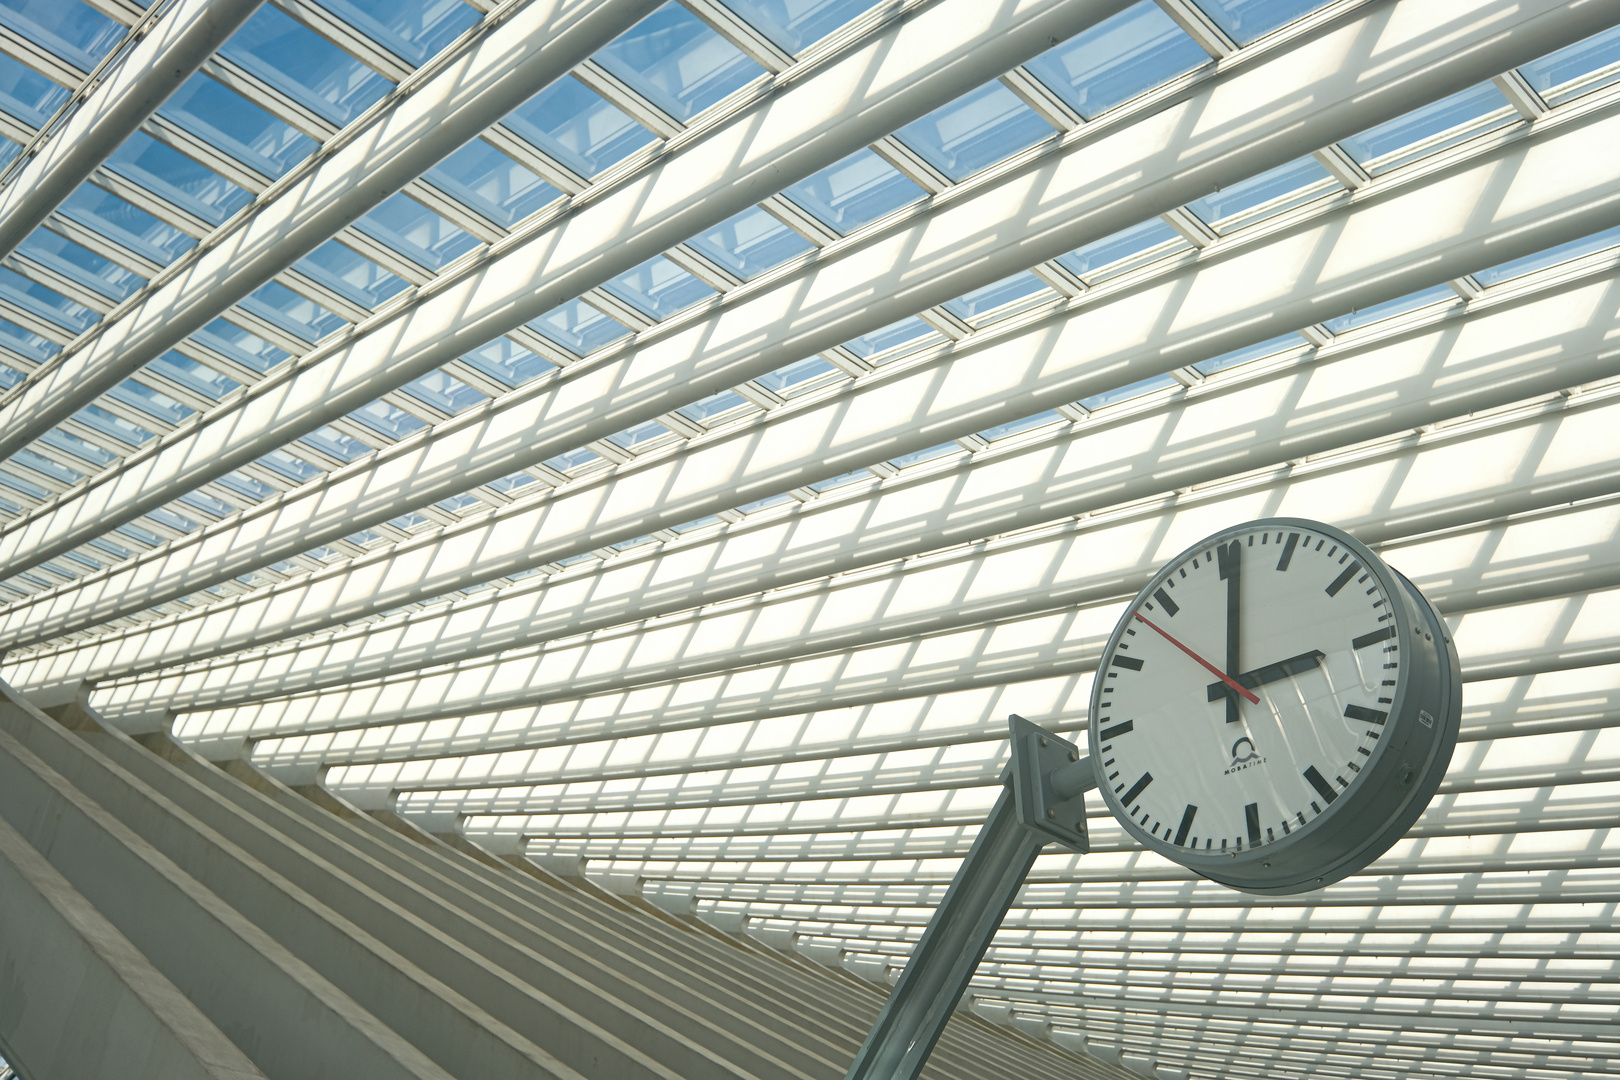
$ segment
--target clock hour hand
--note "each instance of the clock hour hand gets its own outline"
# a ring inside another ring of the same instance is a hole
[[[1320,650],[1312,650],[1289,658],[1236,676],[1236,682],[1250,689],[1319,668],[1324,655]],[[1207,684],[1208,701],[1214,702],[1230,694],[1228,684],[1223,681]]]
[[[1239,649],[1242,545],[1235,539],[1229,543],[1217,547],[1219,577],[1227,582],[1226,655],[1226,675],[1232,675],[1240,670]],[[1226,699],[1226,718],[1228,723],[1238,722],[1241,718],[1236,694],[1224,691]],[[1251,701],[1257,700],[1248,695]]]
[[[1252,703],[1258,704],[1259,700],[1251,691],[1240,684],[1144,616],[1139,612],[1133,612],[1134,618],[1143,623],[1166,639],[1171,644],[1222,680],[1223,684],[1245,697]]]

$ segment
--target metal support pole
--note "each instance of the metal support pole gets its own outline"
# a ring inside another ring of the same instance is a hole
[[[1010,718],[1012,761],[1005,777],[1006,785],[846,1076],[846,1080],[915,1080],[1042,847],[1052,840],[1083,854],[1089,847],[1085,834],[1083,792],[1097,784],[1089,759],[1080,760],[1077,746],[1015,715]]]

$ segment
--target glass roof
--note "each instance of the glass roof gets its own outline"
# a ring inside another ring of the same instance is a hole
[[[1438,602],[1455,634],[1467,682],[1463,733],[1443,792],[1391,854],[1321,894],[1269,899],[1225,891],[1143,851],[1095,805],[1090,855],[1044,854],[974,978],[971,1009],[1159,1076],[1562,1078],[1601,1073],[1614,1053],[1613,822],[1620,804],[1614,625],[1620,372],[1611,356],[1620,229],[1611,193],[1620,104],[1620,28],[1591,13],[1547,15],[1529,49],[1517,14],[1469,0],[1449,15],[1443,60],[1391,18],[1424,1],[1149,0],[1066,16],[1060,34],[1020,32],[1039,13],[946,0],[897,8],[864,0],[673,0],[615,24],[592,50],[488,79],[481,43],[528,9],[479,0],[301,0],[262,4],[151,113],[135,118],[21,230],[0,272],[0,678],[53,702],[83,688],[108,724],[166,712],[182,744],[286,777],[319,768],[332,794],[406,815],[451,814],[465,837],[636,885],[643,897],[885,979],[900,968],[998,790],[1008,713],[1082,733],[1097,654],[1135,586],[1194,537],[1262,515],[1321,517],[1360,535]],[[0,0],[0,160],[19,156],[140,17],[122,0]],[[453,99],[485,109],[403,180],[389,119]],[[274,259],[245,242],[355,192],[317,235],[279,234]],[[44,155],[0,178],[33,183]],[[232,289],[191,287],[198,266]],[[334,512],[330,491],[364,491]]]

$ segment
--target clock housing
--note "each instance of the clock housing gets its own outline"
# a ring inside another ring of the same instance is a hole
[[[1436,791],[1454,747],[1461,711],[1459,662],[1446,624],[1420,591],[1356,539],[1327,524],[1275,517],[1228,528],[1189,548],[1160,570],[1129,606],[1106,646],[1093,688],[1089,739],[1101,793],[1122,826],[1143,845],[1219,883],[1254,893],[1295,893],[1325,886],[1369,864],[1405,833]]]

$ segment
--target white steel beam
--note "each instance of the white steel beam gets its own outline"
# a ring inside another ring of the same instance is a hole
[[[261,0],[181,0],[159,16],[156,24],[126,53],[61,124],[37,136],[41,141],[24,148],[33,156],[0,194],[0,257],[10,253],[177,89],[257,8]]]
[[[301,673],[308,689],[335,678],[365,678],[403,667],[458,661],[554,636],[660,615],[986,536],[1210,481],[1620,374],[1620,347],[1609,343],[1620,328],[1620,288],[1606,260],[1538,290],[1503,291],[1466,309],[1459,305],[1389,337],[1338,343],[1259,371],[1213,379],[1120,422],[1078,425],[1064,435],[1004,452],[982,453],[944,473],[895,479],[856,497],[824,496],[790,514],[749,521],[642,555],[626,553],[598,568],[575,571],[413,615],[271,649],[270,664]],[[318,619],[341,620],[395,595],[382,568],[419,547],[488,549],[489,522],[319,572],[297,582],[36,654],[11,676],[35,688],[52,681],[122,677],[319,629]],[[717,468],[729,460],[743,481],[775,441],[789,445],[806,430],[836,431],[841,413],[887,416],[891,425],[858,434],[884,442],[931,403],[927,379],[886,377],[819,404],[783,412],[781,435],[750,430],[687,451]],[[1050,362],[1050,343],[1036,333],[1024,339],[1035,355]],[[5,629],[21,633],[27,609],[19,608]],[[1363,389],[1348,406],[1340,394],[1350,384]],[[44,637],[61,625],[45,619],[35,632]],[[738,454],[727,443],[741,441],[750,449]]]
[[[1092,125],[921,215],[906,215],[824,256],[760,280],[593,363],[576,364],[534,394],[518,440],[501,431],[501,470],[510,470],[514,451],[546,457],[688,402],[694,390],[719,389],[1067,249],[1294,154],[1343,127],[1344,134],[1410,107],[1416,97],[1442,92],[1588,28],[1586,7],[1534,11],[1483,0],[1467,17],[1448,7],[1437,30],[1434,8],[1377,6],[1277,53],[1277,64],[1233,65],[1230,76],[1186,89],[1184,99],[1130,125]],[[625,219],[638,237],[681,214],[642,209],[649,194],[622,188],[589,207],[612,207],[611,228],[577,236],[588,213],[520,241],[359,334],[312,357],[297,379],[276,376],[163,446],[145,453],[0,535],[0,549],[13,569],[43,557],[91,530],[174,496],[207,477],[357,405],[572,294],[535,289],[549,280],[590,281],[592,272],[563,275],[557,261],[606,271],[601,243],[622,249]],[[320,487],[318,503],[277,518],[294,546],[331,527],[337,501],[347,528],[368,519],[380,498],[423,494],[418,478],[440,474],[409,453]],[[1375,90],[1340,69],[1341,59],[1364,52],[1382,54]],[[734,122],[689,145],[727,160],[745,153],[717,143],[740,137]],[[242,532],[259,538],[236,551],[275,551],[264,539],[265,511]],[[461,460],[454,474],[474,477],[492,463]],[[681,188],[676,209],[690,209],[689,189]],[[209,575],[225,572],[209,553]],[[765,105],[791,100],[792,90]],[[713,190],[696,201],[713,205]]]
[[[322,618],[345,619],[425,598],[702,515],[946,437],[1029,414],[1403,293],[1605,226],[1620,217],[1620,185],[1601,172],[1582,174],[1566,163],[1620,141],[1620,122],[1610,110],[1561,113],[1444,171],[1391,177],[1289,220],[1214,246],[1172,271],[1089,292],[1048,317],[986,334],[942,361],[872,378],[890,398],[868,393],[856,408],[829,401],[821,410],[784,411],[783,419],[706,439],[680,454],[655,455],[558,493],[374,557],[355,576],[366,583],[355,603],[332,590],[319,606]],[[512,395],[526,404],[452,420],[434,442],[403,442],[374,468],[343,472],[121,568],[84,579],[10,611],[4,637],[18,644],[77,629],[159,602],[309,541],[308,525],[351,530],[365,519],[371,491],[413,489],[415,476],[449,475],[464,483],[479,474],[463,450],[495,431],[501,473],[516,467],[511,448],[535,441],[559,392],[587,384],[570,382]],[[682,378],[667,378],[683,401],[694,393]],[[895,252],[885,252],[880,276],[894,274]],[[1577,174],[1597,177],[1589,188],[1571,187]],[[935,213],[948,219],[964,203]],[[916,253],[899,260],[908,274]]]
[[[441,277],[407,301],[266,377],[238,398],[190,422],[184,434],[108,468],[75,498],[0,537],[0,560],[14,573],[116,521],[121,522],[333,420],[579,295],[912,119],[1127,5],[1128,0],[1034,0],[1017,8],[943,0],[888,24],[842,53],[810,63],[814,76],[778,79],[743,106],[683,134],[667,148],[546,221],[495,246],[490,257]],[[421,89],[347,128],[345,146],[279,183],[282,196],[166,277],[160,287],[17,390],[0,414],[0,458],[154,357],[580,61],[654,5],[653,0],[605,0],[588,7],[536,3],[488,30],[451,64],[435,59],[404,85]],[[1556,9],[1550,19],[1530,19],[1532,37],[1547,23],[1570,22]],[[593,379],[574,380],[573,389],[594,396]],[[1480,0],[1505,10],[1506,0]]]

